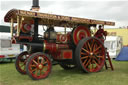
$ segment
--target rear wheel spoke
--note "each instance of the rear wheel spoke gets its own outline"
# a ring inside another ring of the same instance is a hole
[[[103,59],[105,57],[101,56],[96,56],[99,58]]]
[[[81,49],[89,54],[90,52],[87,50],[83,48]]]
[[[92,52],[94,53],[102,47],[101,45]]]
[[[91,49],[91,53],[93,51],[94,39],[92,40]]]
[[[86,59],[83,63],[84,66],[85,64],[86,63],[88,59]]]
[[[99,65],[100,63],[100,61],[95,57],[94,56],[94,61],[95,59],[98,63]]]
[[[86,67],[90,64],[91,60],[92,59],[89,59],[85,66]]]
[[[90,45],[88,41],[88,46],[91,52],[91,50],[92,50]]]
[[[93,60],[96,65],[96,66],[100,67],[100,65],[94,60]]]
[[[81,59],[85,59],[89,57],[87,56],[83,56],[85,57],[81,57]]]
[[[81,52],[82,55],[86,55],[86,53]]]
[[[92,65],[90,61],[90,72],[92,72]]]

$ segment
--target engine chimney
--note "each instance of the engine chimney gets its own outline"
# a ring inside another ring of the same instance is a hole
[[[39,4],[39,0],[33,0],[33,4],[31,10],[34,11],[39,11],[40,8]]]

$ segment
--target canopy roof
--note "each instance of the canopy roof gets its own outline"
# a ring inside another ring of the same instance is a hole
[[[12,17],[14,19],[14,23],[17,23],[17,15],[20,16],[24,17],[25,21],[29,21],[34,19],[32,18],[39,18],[39,24],[42,25],[47,25],[51,24],[51,25],[53,24],[55,26],[65,26],[63,25],[68,24],[70,28],[70,25],[85,24],[89,24],[93,25],[97,24],[106,25],[114,26],[116,24],[113,22],[105,21],[95,20],[91,19],[81,18],[66,16],[57,15],[44,13],[36,12],[32,11],[28,11],[22,10],[13,9],[9,11],[5,16],[4,21],[6,22],[10,22]]]

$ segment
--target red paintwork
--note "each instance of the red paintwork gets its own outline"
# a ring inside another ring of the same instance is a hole
[[[21,28],[22,32],[26,33],[30,31],[32,28],[31,24],[23,23]],[[26,25],[26,26],[25,27],[25,25]]]
[[[0,55],[0,58],[4,58],[5,56],[4,55]]]
[[[34,40],[33,39],[33,37],[29,36],[19,36],[18,38],[19,40],[26,39],[30,41]]]
[[[67,35],[65,34],[57,34],[57,39],[56,37],[57,42],[63,43],[67,43],[68,39]]]
[[[72,59],[72,50],[66,49],[62,49],[58,51],[55,53],[50,54],[53,56],[53,59],[59,60]]]
[[[72,59],[72,50],[61,50],[61,52],[63,59]]]
[[[88,28],[84,26],[78,26],[73,32],[73,40],[75,45],[77,45],[80,40],[84,38],[92,36],[91,35],[91,34]]]
[[[72,59],[72,50],[69,49],[69,45],[67,44],[60,44],[52,43],[48,43],[45,39],[44,44],[45,42],[45,48],[43,49],[48,50],[49,54],[51,54],[52,55],[54,59],[60,60],[65,59]]]
[[[109,55],[109,52],[105,53],[108,55],[106,56],[108,59],[110,67],[106,65],[108,64],[105,62],[105,67],[106,69],[111,68],[112,71],[114,71],[114,67],[113,67],[111,59]]]
[[[68,42],[71,42],[71,32],[68,32],[67,34]]]

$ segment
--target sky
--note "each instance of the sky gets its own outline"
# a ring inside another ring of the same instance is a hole
[[[69,16],[85,18],[100,20],[113,21],[117,24],[113,27],[110,26],[106,28],[115,28],[124,27],[128,26],[128,0],[39,0],[40,2],[39,1],[40,8],[40,12],[55,14]],[[16,9],[30,10],[32,5],[32,0],[0,0],[0,25],[9,25],[9,24],[4,22],[4,17],[7,12],[11,9],[15,8]]]

